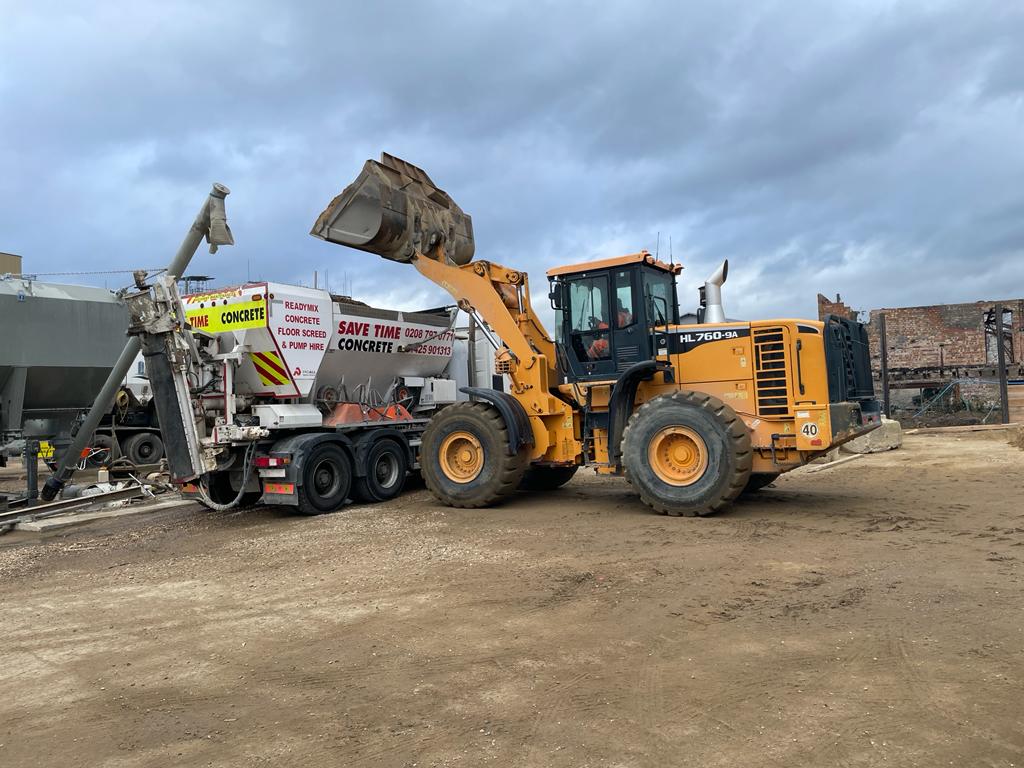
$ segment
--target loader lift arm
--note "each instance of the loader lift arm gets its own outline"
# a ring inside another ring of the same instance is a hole
[[[504,343],[505,349],[496,349],[498,367],[510,376],[516,394],[525,394],[531,390],[547,393],[558,380],[558,373],[554,368],[555,356],[554,343],[531,307],[528,278],[525,273],[485,261],[477,261],[461,266],[451,265],[444,257],[442,248],[439,257],[433,258],[418,253],[412,263],[420,273],[449,292],[463,310],[485,321]]]

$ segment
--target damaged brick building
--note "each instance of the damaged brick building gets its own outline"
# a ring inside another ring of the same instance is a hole
[[[872,309],[866,312],[853,309],[837,294],[834,300],[818,293],[817,300],[819,320],[831,313],[868,323],[872,365],[877,381],[881,370],[880,323],[884,313],[890,386],[895,389],[920,391],[916,403],[945,388],[959,401],[973,400],[981,405],[998,399],[998,388],[992,385],[997,373],[998,344],[999,333],[994,311],[997,303],[1003,306],[1003,349],[1010,379],[1024,378],[1024,299],[1017,299],[923,306]]]

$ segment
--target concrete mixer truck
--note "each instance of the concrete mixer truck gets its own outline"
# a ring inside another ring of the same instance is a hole
[[[349,499],[374,502],[392,498],[400,494],[409,470],[417,465],[420,438],[430,416],[439,408],[457,400],[457,382],[450,373],[455,341],[455,308],[412,313],[375,308],[322,290],[264,281],[182,296],[172,279],[164,277],[126,298],[132,318],[129,333],[140,336],[154,398],[163,428],[165,453],[171,478],[189,495],[214,509],[262,503],[287,506],[305,515],[338,510]]]

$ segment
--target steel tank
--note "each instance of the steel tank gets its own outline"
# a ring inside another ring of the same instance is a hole
[[[123,347],[129,315],[123,302],[110,291],[100,288],[49,283],[19,277],[3,276],[0,280],[0,451],[21,437],[66,440],[76,418],[92,404]]]
[[[382,394],[397,379],[444,376],[449,367],[453,356],[454,334],[450,317],[447,313],[406,312],[377,308],[335,296],[333,303],[333,334],[330,347],[319,368],[311,394],[315,397],[326,387],[337,388],[341,399],[357,400],[357,390],[368,387]],[[368,323],[371,329],[367,335],[355,337],[344,332],[346,323]],[[387,329],[396,329],[391,336],[387,336]]]

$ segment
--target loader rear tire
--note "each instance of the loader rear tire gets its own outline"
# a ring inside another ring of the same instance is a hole
[[[120,455],[111,436],[102,434],[96,434],[92,439],[89,453],[86,459],[86,466],[90,468],[99,468],[111,464],[113,460]]]
[[[519,488],[525,491],[547,491],[554,490],[568,483],[575,475],[579,466],[562,467],[532,466],[527,469]]]
[[[681,390],[672,394],[659,396],[643,404],[631,416],[623,434],[622,453],[626,477],[637,489],[643,501],[660,513],[678,516],[705,516],[719,511],[733,501],[748,484],[752,463],[751,441],[748,429],[732,408],[709,394]]]
[[[780,473],[752,472],[746,486],[742,492],[744,495],[754,493],[769,485],[779,477]]]
[[[528,466],[529,456],[527,450],[521,449],[513,455],[509,454],[509,434],[503,419],[495,407],[483,402],[464,402],[447,406],[432,418],[422,437],[420,460],[425,485],[437,499],[450,507],[476,508],[494,505],[516,491]]]

